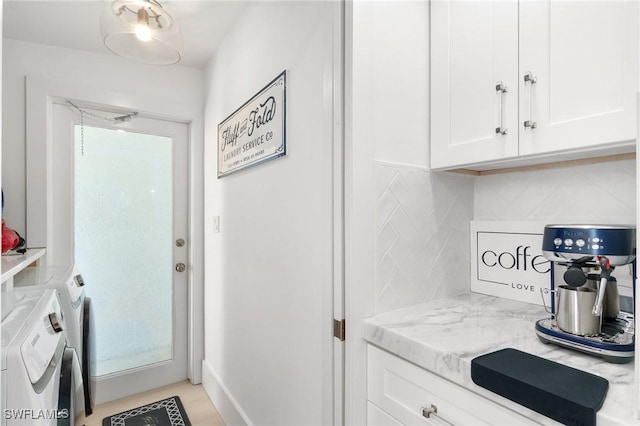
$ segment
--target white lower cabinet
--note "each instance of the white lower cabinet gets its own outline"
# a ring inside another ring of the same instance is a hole
[[[396,425],[532,425],[538,424],[523,416],[415,365],[374,346],[368,344],[368,391],[367,424],[371,426]]]
[[[382,410],[374,404],[369,401],[367,404],[367,426],[402,426],[402,423],[401,423]]]

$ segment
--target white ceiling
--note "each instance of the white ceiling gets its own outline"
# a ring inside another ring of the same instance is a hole
[[[103,45],[100,34],[100,16],[104,8],[112,0],[77,0],[73,1],[45,0],[3,0],[3,36],[7,38],[107,54],[113,54]],[[182,30],[184,42],[183,58],[179,65],[200,68],[204,68],[227,31],[239,17],[247,2],[235,0],[161,0],[162,6],[170,12]]]

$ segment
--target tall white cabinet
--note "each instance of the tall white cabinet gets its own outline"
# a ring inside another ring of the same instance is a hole
[[[638,1],[465,1],[433,0],[431,10],[431,167],[437,169],[498,163],[513,159],[523,160],[554,154],[589,156],[634,150],[636,110],[635,95],[638,90]]]

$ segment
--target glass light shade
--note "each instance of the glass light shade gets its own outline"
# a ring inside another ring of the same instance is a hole
[[[173,21],[168,13],[156,3],[152,3],[145,0],[117,0],[106,5],[101,16],[101,33],[105,46],[114,53],[125,58],[139,62],[157,65],[169,65],[177,63],[181,60],[183,49],[183,43],[181,30]],[[138,36],[140,23],[136,20],[136,13],[118,14],[118,7],[127,6],[127,11],[134,12],[141,7],[152,7],[154,11],[159,11],[162,15],[159,20],[151,19],[147,22],[142,24],[147,26],[147,39],[143,40]]]

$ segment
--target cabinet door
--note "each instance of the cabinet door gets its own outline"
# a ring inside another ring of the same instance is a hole
[[[635,139],[636,103],[635,95],[638,89],[638,1],[544,1],[540,0],[520,2],[520,154],[525,155],[577,149],[629,141]],[[523,81],[528,72],[536,78],[536,83]],[[523,123],[528,120],[536,123],[536,128],[524,127]]]
[[[518,70],[518,5],[516,1],[485,1],[433,0],[431,7],[431,168],[443,168],[518,156],[518,130],[517,126],[518,90],[517,80]],[[506,87],[506,93],[495,88],[501,83]],[[496,132],[501,127],[504,132]]]

